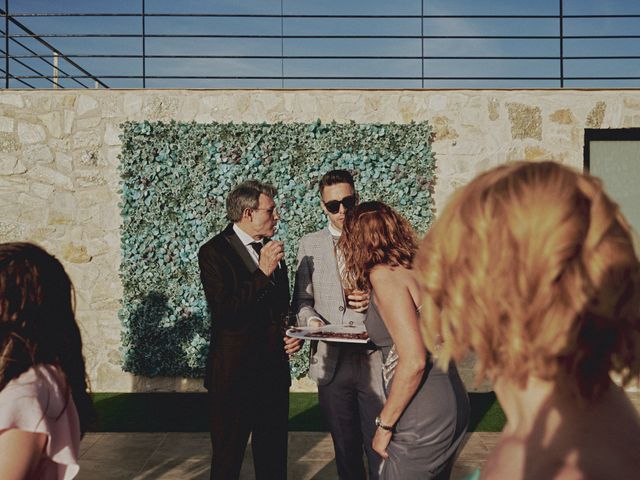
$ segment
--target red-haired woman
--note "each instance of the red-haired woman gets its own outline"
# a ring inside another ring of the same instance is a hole
[[[411,267],[416,248],[415,234],[409,223],[390,207],[380,202],[364,202],[353,209],[347,216],[340,245],[345,257],[346,268],[355,286],[364,290],[372,288],[372,300],[367,314],[366,325],[371,340],[382,351],[384,360],[383,375],[387,397],[383,408],[376,420],[377,429],[372,446],[384,459],[380,478],[388,480],[437,479],[449,478],[455,455],[461,444],[468,425],[469,415],[469,401],[464,387],[453,364],[443,370],[435,365],[422,340],[418,320],[422,294],[418,280]]]
[[[0,243],[0,478],[49,480],[74,478],[79,469],[77,459],[81,434],[94,413],[87,387],[81,339],[72,304],[72,284],[61,263],[38,246],[27,243]]]
[[[623,384],[637,378],[640,371],[640,264],[634,251],[630,228],[616,204],[606,195],[598,179],[552,162],[520,162],[501,166],[484,173],[458,191],[427,234],[416,261],[416,270],[426,290],[422,319],[426,343],[429,347],[442,340],[437,362],[463,358],[468,351],[476,352],[478,373],[491,379],[508,421],[482,472],[482,479],[639,479],[640,417],[623,390],[612,381],[609,373],[616,372]]]

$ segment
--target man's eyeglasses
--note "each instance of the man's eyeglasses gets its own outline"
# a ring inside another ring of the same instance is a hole
[[[254,208],[251,210],[263,210],[270,216],[278,215],[278,212],[277,207],[272,207],[274,208]]]
[[[345,197],[341,200],[332,200],[327,202],[323,202],[326,208],[330,213],[335,214],[339,212],[341,203],[344,206],[345,210],[349,210],[355,206],[357,199],[355,195],[352,195]]]

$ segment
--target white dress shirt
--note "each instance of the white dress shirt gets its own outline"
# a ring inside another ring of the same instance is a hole
[[[263,240],[258,241],[254,239],[247,233],[242,230],[238,225],[234,223],[233,228],[234,231],[239,238],[254,261],[257,267],[259,264],[259,259],[257,253],[251,245],[251,243],[257,242],[263,244]]]

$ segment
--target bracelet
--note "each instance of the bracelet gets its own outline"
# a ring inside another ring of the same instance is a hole
[[[394,426],[385,425],[382,421],[379,415],[375,419],[375,425],[380,428],[387,431],[393,431],[394,427]]]

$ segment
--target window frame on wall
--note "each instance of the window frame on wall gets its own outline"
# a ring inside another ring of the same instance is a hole
[[[590,172],[590,142],[595,141],[640,141],[640,128],[625,128],[603,129],[591,129],[587,128],[584,132],[583,162],[583,170],[586,172]]]

